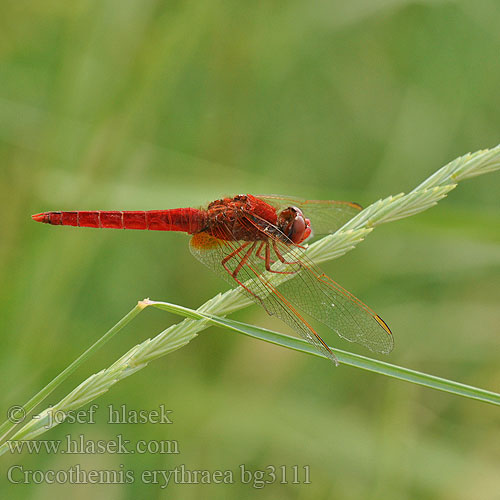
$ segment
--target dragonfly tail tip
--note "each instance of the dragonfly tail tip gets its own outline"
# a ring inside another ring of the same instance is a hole
[[[45,214],[43,213],[38,213],[40,214],[35,214],[31,216],[34,221],[39,222],[44,222],[45,220]]]

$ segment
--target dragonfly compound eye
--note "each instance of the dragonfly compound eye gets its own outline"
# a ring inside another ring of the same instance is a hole
[[[298,244],[305,240],[311,233],[310,224],[309,220],[305,218],[301,210],[295,207],[289,207],[288,211],[289,211],[291,220],[290,221],[287,228],[287,235],[294,244]]]

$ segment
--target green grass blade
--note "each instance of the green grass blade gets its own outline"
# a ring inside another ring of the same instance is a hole
[[[139,302],[134,308],[77,358],[26,403],[18,409],[16,414],[10,415],[10,419],[6,420],[0,427],[0,441],[2,441],[24,420],[31,411],[49,395],[77,369],[82,364],[126,325],[138,314],[144,309],[143,303]],[[19,419],[16,415],[20,416],[19,423],[15,421]]]
[[[149,362],[184,346],[209,324],[213,324],[272,343],[310,354],[321,356],[307,343],[299,339],[260,328],[226,319],[221,317],[253,303],[238,288],[217,295],[205,303],[196,311],[164,302],[142,301],[89,349],[27,403],[24,408],[31,410],[98,348],[146,306],[155,306],[189,318],[168,328],[155,337],[135,346],[109,367],[89,377],[56,405],[41,412],[37,419],[32,419],[14,435],[13,439],[32,439],[51,428],[44,423],[54,409],[66,412],[76,409],[100,396],[118,382],[146,366]],[[313,243],[306,250],[308,257],[317,264],[339,257],[356,247],[377,225],[417,214],[433,206],[455,188],[458,181],[495,171],[500,169],[500,145],[488,150],[482,150],[459,157],[440,169],[409,193],[391,196],[371,204],[336,232]],[[341,363],[413,383],[500,406],[500,395],[470,386],[332,348]],[[4,439],[14,426],[10,421],[0,426],[0,433]],[[0,448],[0,455],[6,452],[5,442]],[[276,285],[278,280],[274,274],[270,279]],[[285,280],[284,275],[280,275],[280,280]]]
[[[500,394],[439,377],[388,363],[335,348],[330,347],[337,357],[340,363],[419,385],[500,406]],[[310,344],[304,340],[266,329],[232,320],[203,313],[180,306],[163,302],[146,301],[147,304],[179,315],[196,319],[206,319],[213,324],[251,337],[305,353],[328,359],[325,355],[319,352]]]

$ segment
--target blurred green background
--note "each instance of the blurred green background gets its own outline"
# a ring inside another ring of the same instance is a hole
[[[310,198],[355,200],[366,206],[381,197],[409,190],[450,160],[465,153],[496,145],[500,138],[500,10],[497,2],[375,0],[266,2],[125,0],[64,2],[3,1],[0,22],[0,196],[1,222],[0,251],[2,420],[9,405],[22,404],[144,297],[196,307],[227,286],[190,256],[186,234],[58,228],[32,223],[30,215],[41,211],[83,209],[153,209],[203,205],[224,195],[243,193],[278,193]],[[63,424],[42,437],[51,440],[84,434],[86,439],[174,439],[179,442],[180,455],[72,455],[40,453],[2,456],[1,498],[142,498],[441,499],[500,498],[500,429],[498,408],[354,370],[210,327],[186,347],[151,364],[97,400],[100,406],[96,425]],[[499,392],[500,297],[499,173],[464,182],[435,208],[419,216],[380,227],[352,253],[323,266],[325,271],[379,312],[395,333],[396,346],[388,361]],[[77,463],[84,469],[144,470],[185,468],[235,471],[234,485],[145,485],[138,479],[131,485],[10,484],[6,475],[11,465],[20,464],[27,470],[65,470]],[[180,318],[148,309],[48,399],[53,404],[86,377],[110,364],[132,346],[158,333]],[[274,484],[258,490],[237,480],[240,463],[250,470],[310,465],[311,484]],[[173,425],[107,424],[108,404],[152,411],[161,404],[172,411]],[[256,306],[232,316],[237,319],[288,332]],[[332,344],[367,355],[365,350],[331,337]]]

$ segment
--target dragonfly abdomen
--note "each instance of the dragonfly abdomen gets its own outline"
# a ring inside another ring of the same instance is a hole
[[[190,208],[181,209],[140,211],[56,211],[37,214],[32,216],[35,221],[55,225],[65,225],[83,227],[129,229],[173,231],[180,231],[192,234],[202,230],[205,223],[205,212],[201,210]]]

